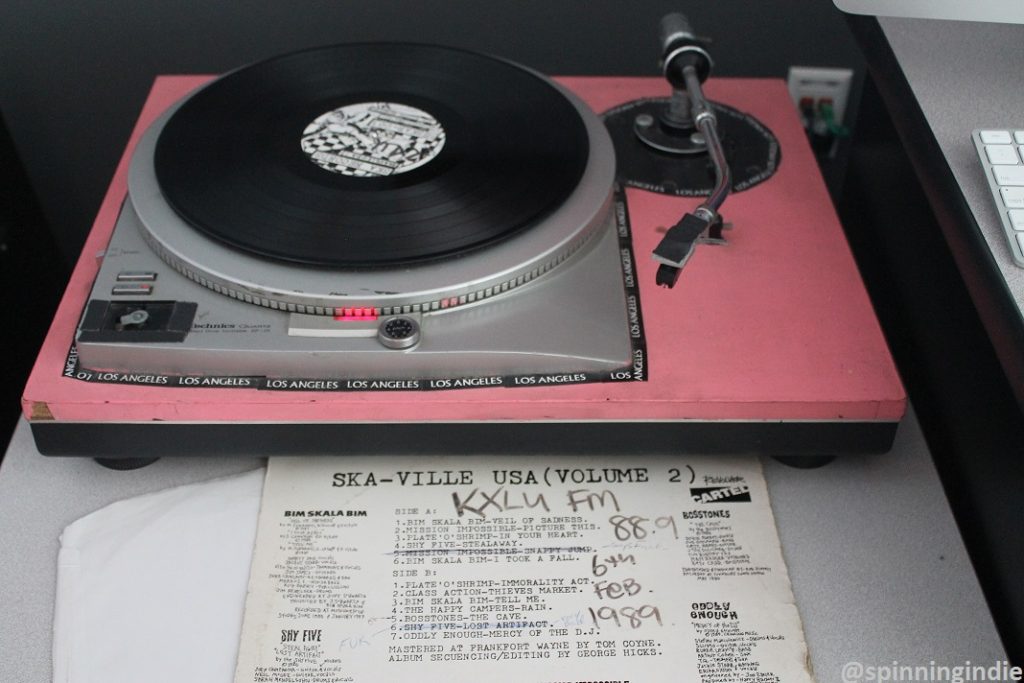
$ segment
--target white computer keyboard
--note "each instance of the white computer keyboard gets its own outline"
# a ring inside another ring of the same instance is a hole
[[[1016,264],[1024,268],[1024,126],[1014,128],[998,129],[978,129],[973,131],[972,136],[1008,240],[1011,253]]]

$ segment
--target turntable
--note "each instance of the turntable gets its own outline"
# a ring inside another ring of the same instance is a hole
[[[536,373],[607,373],[630,366],[632,354],[612,201],[614,150],[601,121],[572,94],[518,66],[468,52],[419,45],[346,45],[293,54],[231,73],[171,108],[141,137],[128,175],[129,194],[79,328],[77,348],[82,367],[105,372],[267,377],[280,386],[288,379],[404,380],[407,387],[425,380]],[[253,106],[268,101],[288,103],[273,107]]]
[[[903,390],[783,83],[764,80],[708,80],[711,57],[683,20],[666,20],[661,45],[668,81],[650,78],[549,78],[498,58],[427,45],[367,44],[319,48],[268,60],[215,79],[161,76],[154,86],[26,388],[23,404],[41,453],[131,459],[183,454],[568,452],[605,453],[757,450],[786,456],[885,451],[905,407]],[[728,222],[719,213],[729,191]]]

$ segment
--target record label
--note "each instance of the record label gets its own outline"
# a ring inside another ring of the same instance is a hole
[[[301,141],[301,147],[310,160],[327,171],[355,177],[374,177],[395,175],[409,171],[427,164],[439,154],[445,143],[445,131],[439,122],[427,112],[411,106],[390,102],[362,102],[336,108],[318,117],[305,128]]]

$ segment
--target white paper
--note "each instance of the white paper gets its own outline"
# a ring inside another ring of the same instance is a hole
[[[759,462],[753,457],[631,458],[373,458],[271,458],[265,485],[235,683],[299,683],[472,680],[478,676],[490,683],[678,683],[759,683],[812,681],[801,624],[794,602]]]
[[[68,525],[61,534],[58,560],[52,655],[54,683],[224,683],[233,680],[245,593],[255,537],[264,471],[260,470],[165,490],[113,503]]]

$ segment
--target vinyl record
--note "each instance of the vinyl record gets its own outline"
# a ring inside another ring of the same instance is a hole
[[[155,173],[165,199],[184,220],[206,234],[248,252],[285,261],[333,267],[387,266],[455,256],[507,238],[537,223],[574,192],[588,158],[587,133],[581,117],[569,101],[547,80],[509,62],[460,50],[419,45],[359,44],[315,49],[272,59],[232,72],[192,95],[168,121],[158,140],[154,157]]]

